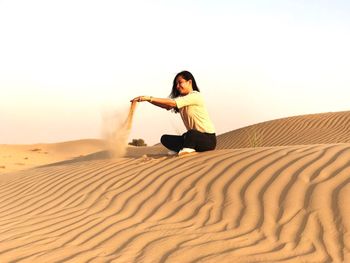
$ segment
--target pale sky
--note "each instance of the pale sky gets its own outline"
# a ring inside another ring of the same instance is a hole
[[[211,117],[219,134],[252,124],[278,118],[304,114],[349,110],[350,84],[350,1],[305,0],[245,1],[223,0],[133,0],[129,1],[77,0],[0,0],[0,143],[28,143],[53,142],[100,137],[103,117],[116,111],[121,117],[128,109],[130,99],[139,95],[150,95],[156,97],[166,97],[170,94],[173,78],[179,71],[188,70],[192,72],[204,96]],[[144,102],[136,110],[134,123],[130,138],[142,138],[149,144],[158,143],[160,136],[165,133],[175,134],[185,132],[180,116]]]

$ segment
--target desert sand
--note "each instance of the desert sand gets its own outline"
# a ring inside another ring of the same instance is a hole
[[[184,157],[166,156],[167,151],[160,145],[148,147],[129,147],[123,157],[112,158],[101,140],[83,140],[52,144],[22,145],[0,145],[0,262],[228,262],[350,262],[350,112],[335,112],[291,117],[257,124],[219,135],[217,150]]]

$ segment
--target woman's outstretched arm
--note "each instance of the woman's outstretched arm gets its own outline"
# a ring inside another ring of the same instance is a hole
[[[156,98],[149,96],[140,96],[135,98],[130,102],[134,101],[141,102],[146,101],[151,103],[156,106],[167,109],[168,110],[175,108],[177,106],[175,101],[174,99],[166,98]]]

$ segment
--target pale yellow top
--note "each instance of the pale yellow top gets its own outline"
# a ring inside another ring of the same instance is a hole
[[[206,108],[204,104],[204,100],[200,92],[196,91],[192,91],[192,92],[186,95],[175,98],[175,101],[186,128],[189,130],[193,129],[201,132],[210,133],[215,133],[214,126],[210,118]]]

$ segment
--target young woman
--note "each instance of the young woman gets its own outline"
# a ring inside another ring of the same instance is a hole
[[[157,98],[150,96],[140,96],[133,99],[132,101],[142,102],[145,101],[149,102],[154,105],[168,110],[172,109],[176,112],[179,112],[186,128],[187,128],[187,132],[180,136],[174,135],[163,135],[161,138],[161,143],[175,154],[181,155],[198,151],[199,152],[207,151],[215,149],[216,145],[216,140],[215,129],[206,109],[203,98],[198,88],[195,80],[192,74],[187,71],[182,71],[175,76],[171,93],[169,98]]]

